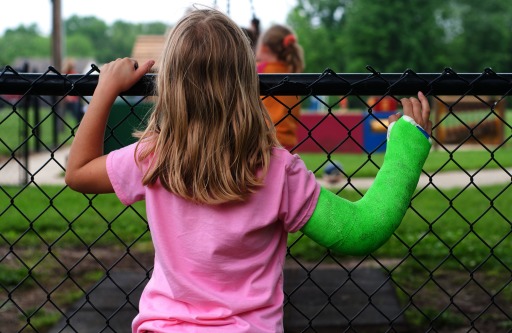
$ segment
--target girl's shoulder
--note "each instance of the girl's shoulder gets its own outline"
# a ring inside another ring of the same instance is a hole
[[[272,156],[272,160],[276,160],[286,162],[284,161],[288,161],[294,158],[295,155],[291,153],[286,149],[281,147],[273,147],[272,150],[271,154]]]
[[[287,149],[279,147],[274,147],[272,151],[272,160],[271,165],[274,164],[277,168],[281,168],[285,170],[295,169],[297,167],[306,169],[305,165],[299,155],[291,153]]]

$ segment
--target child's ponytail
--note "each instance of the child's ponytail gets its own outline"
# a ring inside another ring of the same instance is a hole
[[[267,29],[262,37],[261,42],[264,45],[269,48],[270,51],[277,56],[279,60],[288,64],[292,73],[301,73],[304,69],[304,63],[303,50],[298,42],[297,37],[290,28],[285,26],[276,24]]]
[[[290,65],[292,73],[298,73],[302,72],[304,68],[303,51],[301,47],[298,43],[296,36],[292,32],[283,38],[283,50],[282,54],[285,62]]]

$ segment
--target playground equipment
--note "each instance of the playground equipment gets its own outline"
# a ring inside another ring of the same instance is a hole
[[[438,96],[435,103],[434,112],[435,136],[439,144],[472,144],[497,145],[503,142],[504,136],[505,100],[499,100],[492,96]]]
[[[320,152],[323,148],[329,152],[352,153],[375,152],[383,152],[386,148],[386,140],[388,121],[388,117],[397,111],[399,105],[396,99],[390,96],[378,97],[380,96],[370,96],[367,101],[368,110],[363,109],[356,111],[341,111],[333,110],[329,113],[325,111],[309,113],[305,112],[301,114],[300,120],[301,124],[298,127],[299,146],[297,148],[297,152]],[[342,110],[347,110],[346,106],[341,105]]]

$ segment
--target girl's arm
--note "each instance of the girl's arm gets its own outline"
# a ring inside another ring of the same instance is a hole
[[[118,95],[127,90],[142,78],[154,65],[154,61],[149,61],[139,68],[136,61],[128,58],[123,58],[104,65],[101,70],[98,83],[89,106],[82,120],[72,144],[67,164],[65,182],[71,189],[84,193],[112,193],[113,189],[106,170],[106,157],[103,153],[104,135],[106,125],[111,108]]]
[[[351,202],[335,195],[328,190],[322,189],[314,213],[301,231],[316,242],[338,253],[354,255],[365,255],[371,253],[385,243],[398,227],[405,214],[417,185],[422,168],[430,150],[431,144],[427,138],[431,133],[430,110],[427,99],[423,94],[418,93],[419,101],[413,98],[402,100],[405,119],[399,119],[400,115],[392,115],[389,122],[394,124],[388,129],[388,141],[384,162],[374,182],[363,197],[358,202]]]

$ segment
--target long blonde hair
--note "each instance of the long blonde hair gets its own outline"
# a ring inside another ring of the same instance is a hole
[[[259,43],[268,47],[271,52],[276,55],[279,60],[288,64],[291,73],[299,73],[304,70],[305,64],[303,50],[295,34],[292,29],[284,25],[274,24],[264,32],[260,39]]]
[[[159,181],[165,189],[179,196],[197,203],[214,204],[243,200],[261,186],[270,161],[272,147],[277,145],[274,130],[267,112],[259,98],[259,84],[254,57],[249,41],[240,28],[224,14],[212,9],[195,9],[181,19],[168,35],[158,69],[157,90],[157,100],[144,133],[138,133],[139,141],[135,155],[139,162],[149,158],[149,166],[143,177],[143,184],[151,186]]]

